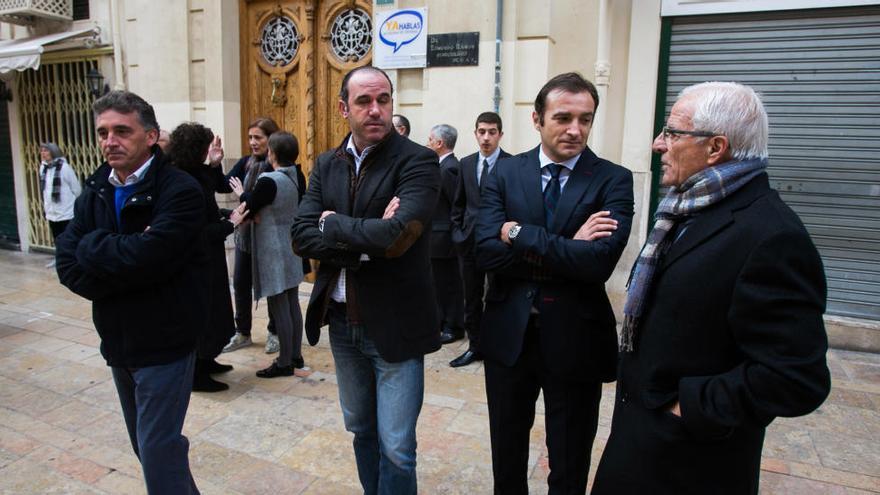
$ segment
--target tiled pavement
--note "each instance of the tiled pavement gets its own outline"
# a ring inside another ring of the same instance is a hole
[[[97,350],[98,340],[91,323],[89,304],[59,285],[52,270],[46,269],[47,255],[0,251],[0,494],[144,494],[138,462],[131,452],[110,374]],[[198,484],[204,494],[338,494],[359,493],[350,435],[343,429],[330,351],[325,340],[316,347],[304,347],[304,358],[310,370],[291,378],[257,379],[253,372],[271,361],[260,344],[220,357],[236,369],[221,378],[231,384],[231,390],[216,394],[194,393],[184,431],[191,441],[191,465]],[[764,450],[761,492],[769,494],[880,494],[880,355],[832,350],[828,357],[834,381],[831,397],[817,412],[804,418],[776,420],[769,430]],[[419,424],[419,490],[426,494],[491,494],[491,469],[482,366],[451,370],[446,363],[464,349],[461,341],[426,357],[426,398]],[[532,493],[546,493],[547,458],[543,440],[543,415],[538,415],[532,437],[530,476]],[[600,427],[593,457],[598,459],[608,433],[614,389],[605,386]],[[255,328],[265,329],[265,304],[261,303]],[[254,333],[258,343],[264,342],[265,330]]]

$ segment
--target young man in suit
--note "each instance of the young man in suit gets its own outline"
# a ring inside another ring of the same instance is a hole
[[[452,239],[451,210],[455,193],[460,177],[460,164],[453,152],[458,134],[455,128],[445,124],[441,124],[433,127],[429,133],[427,147],[435,151],[439,158],[440,163],[441,185],[439,197],[432,221],[431,242],[431,260],[439,312],[441,317],[440,337],[444,334],[461,334],[463,324],[464,296],[458,258]]]
[[[536,96],[533,123],[542,141],[534,149],[502,161],[486,181],[476,229],[477,264],[491,274],[481,328],[480,349],[484,355],[495,493],[526,494],[530,428],[534,423],[536,398],[543,391],[546,435],[550,465],[549,494],[583,494],[586,489],[592,443],[597,429],[602,382],[614,381],[617,352],[615,318],[604,287],[627,243],[633,212],[633,179],[629,170],[598,157],[586,146],[599,99],[595,86],[576,73],[565,73],[550,79]]]
[[[751,88],[735,83],[712,82],[685,88],[672,108],[666,126],[653,142],[654,151],[661,154],[662,184],[671,188],[658,207],[656,221],[631,275],[622,332],[620,372],[610,437],[598,469],[592,494],[691,493],[758,494],[760,462],[765,428],[776,416],[801,416],[818,408],[830,391],[830,376],[826,364],[827,340],[822,316],[826,300],[826,284],[821,259],[801,221],[768,184],[768,119],[760,98]]]
[[[483,299],[486,274],[476,266],[474,235],[474,228],[480,204],[480,190],[486,184],[485,177],[493,173],[498,160],[512,156],[499,146],[500,141],[503,136],[502,121],[496,112],[484,112],[477,117],[474,134],[479,146],[479,151],[461,159],[461,177],[458,183],[452,213],[452,221],[453,225],[452,238],[458,249],[461,275],[464,283],[464,296],[465,304],[464,325],[469,341],[469,346],[466,352],[451,361],[449,366],[456,367],[465,366],[482,359],[479,349],[479,334],[480,322],[483,311]],[[441,337],[441,342],[445,344],[459,339],[463,335],[454,333],[444,333]]]
[[[338,108],[352,130],[339,146],[318,156],[292,231],[296,253],[321,261],[304,323],[310,345],[317,344],[322,326],[329,323],[329,335],[346,429],[354,434],[353,448],[364,494],[416,494],[416,424],[423,400],[424,386],[424,354],[439,350],[439,322],[430,264],[430,224],[437,200],[440,173],[436,154],[396,133],[392,127],[392,84],[385,71],[368,66],[353,69],[343,78]]]

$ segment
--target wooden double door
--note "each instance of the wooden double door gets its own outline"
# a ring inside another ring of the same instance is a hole
[[[373,28],[372,21],[372,0],[240,0],[241,91],[242,149],[247,150],[247,126],[255,117],[271,117],[284,130],[296,135],[300,144],[300,162],[307,177],[317,155],[339,144],[349,130],[338,110],[338,93],[342,78],[352,68],[370,64],[372,56]]]

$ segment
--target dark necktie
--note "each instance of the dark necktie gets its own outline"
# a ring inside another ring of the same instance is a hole
[[[481,190],[483,188],[489,172],[489,168],[488,163],[486,159],[481,157],[480,162],[481,166],[481,170],[479,180],[479,186]]]
[[[544,200],[546,227],[551,227],[557,204],[561,195],[561,189],[559,176],[562,166],[554,163],[546,166],[551,175],[550,179],[544,190],[543,196]]]

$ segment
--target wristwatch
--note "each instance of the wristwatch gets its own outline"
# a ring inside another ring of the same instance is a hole
[[[324,229],[325,221],[326,218],[321,218],[318,223],[318,227],[319,231],[323,233]]]
[[[521,225],[519,224],[515,224],[515,225],[511,227],[508,231],[508,237],[510,241],[513,241],[517,237],[521,230]]]

